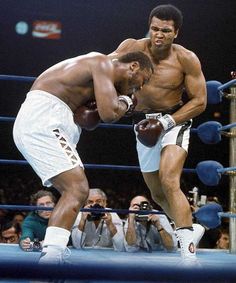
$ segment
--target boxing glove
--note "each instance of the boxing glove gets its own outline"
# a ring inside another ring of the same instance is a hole
[[[141,121],[136,125],[135,130],[138,132],[137,137],[139,141],[143,144],[148,147],[154,147],[157,142],[159,138],[163,131],[167,131],[174,127],[175,127],[176,123],[172,116],[168,114],[165,114],[165,115],[158,119],[159,120],[151,119],[145,119]]]
[[[101,121],[95,101],[91,101],[85,105],[79,107],[75,110],[74,115],[74,122],[80,126],[80,127],[89,131],[93,130],[99,126],[99,124]]]
[[[137,135],[138,140],[143,144],[148,147],[152,147],[155,146],[163,130],[163,128],[158,120],[154,119],[144,119],[137,124],[135,128],[138,134]]]
[[[127,110],[126,111],[125,116],[130,117],[132,115],[137,104],[137,99],[132,93],[131,97],[125,95],[121,95],[118,97],[119,101],[123,101],[125,102],[127,106]]]

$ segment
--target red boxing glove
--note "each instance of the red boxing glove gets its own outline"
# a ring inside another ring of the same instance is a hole
[[[85,105],[79,107],[75,110],[74,115],[74,122],[80,126],[80,127],[89,131],[93,130],[98,127],[98,126],[101,121],[97,108],[96,103],[95,101],[91,101]]]
[[[139,141],[143,144],[148,147],[152,147],[155,146],[163,130],[163,128],[161,124],[158,120],[154,119],[145,119],[141,121],[136,125],[135,130],[138,132],[137,137]]]

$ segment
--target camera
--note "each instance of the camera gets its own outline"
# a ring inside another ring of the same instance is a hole
[[[40,242],[39,239],[35,238],[33,242],[30,242],[30,249],[29,247],[28,251],[40,252],[42,251],[42,247]]]
[[[198,199],[198,191],[196,189],[198,188],[193,188],[193,189],[192,191],[188,191],[187,196],[186,196],[188,201],[190,205],[195,206],[197,205]]]
[[[92,213],[88,215],[87,220],[89,221],[93,221],[100,220],[104,215],[105,217],[105,214],[100,212],[90,212]],[[104,207],[98,204],[94,204],[94,205],[90,207],[90,208],[94,209],[92,208],[97,209],[104,209]]]
[[[140,202],[139,206],[140,210],[152,210],[152,207],[149,202],[145,201],[141,201],[143,202]],[[148,219],[148,215],[146,215],[136,214],[136,218],[135,216],[136,221],[142,222],[143,221],[147,221]]]

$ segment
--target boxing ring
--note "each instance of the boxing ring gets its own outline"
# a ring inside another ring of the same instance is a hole
[[[45,280],[58,278],[62,278],[67,282],[123,282],[182,282],[235,282],[236,274],[236,257],[225,250],[220,250],[214,251],[206,249],[199,249],[198,253],[198,257],[202,267],[185,268],[179,265],[179,253],[154,252],[150,253],[142,251],[136,253],[116,252],[108,248],[98,249],[86,248],[82,250],[71,249],[70,263],[58,267],[54,265],[44,266],[42,270],[36,265],[41,253],[33,252],[24,252],[15,244],[10,245],[4,244],[0,244],[0,270],[1,278],[0,282],[12,282],[29,283],[31,278],[37,278],[39,275],[42,281],[43,277]],[[6,269],[10,269],[12,273],[10,279],[4,277],[10,276]]]
[[[230,124],[224,126],[214,121],[208,121],[191,130],[192,133],[197,134],[203,143],[210,144],[220,143],[222,134],[230,138],[230,154],[229,167],[225,168],[217,161],[209,160],[199,162],[195,168],[184,168],[183,172],[196,174],[201,182],[208,186],[217,186],[223,174],[230,176],[230,208],[229,212],[223,212],[221,206],[206,206],[198,210],[201,212],[194,214],[201,224],[206,224],[210,227],[220,226],[222,217],[228,217],[230,221],[230,250],[220,250],[198,249],[199,266],[183,266],[180,262],[180,250],[171,253],[156,251],[149,253],[141,251],[135,253],[121,252],[116,252],[108,248],[97,249],[89,248],[78,250],[70,247],[71,254],[67,262],[59,267],[53,264],[41,266],[37,264],[40,254],[39,252],[24,252],[16,244],[0,244],[0,282],[13,282],[28,283],[35,279],[41,282],[81,282],[86,283],[107,282],[163,282],[236,282],[236,158],[236,79],[234,79],[224,84],[217,81],[207,81],[208,104],[220,104],[223,97],[230,99]],[[84,164],[85,168],[104,170],[120,170],[139,171],[139,166],[132,166],[104,164]],[[47,208],[18,205],[0,205],[0,209],[19,210],[43,210]],[[22,76],[0,75],[0,80],[33,82],[35,78]],[[16,160],[0,159],[0,164],[26,166],[29,164],[24,160]],[[132,125],[110,124],[101,123],[99,127],[125,129],[131,129]],[[15,118],[0,116],[0,122],[13,122]],[[127,214],[132,210],[111,209],[108,211]],[[140,212],[140,215],[151,211]],[[229,93],[224,92],[229,89]]]

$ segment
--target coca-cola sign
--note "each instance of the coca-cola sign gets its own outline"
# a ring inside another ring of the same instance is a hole
[[[45,39],[60,39],[61,37],[61,22],[57,21],[40,21],[38,20],[33,22],[32,36],[35,37]]]

